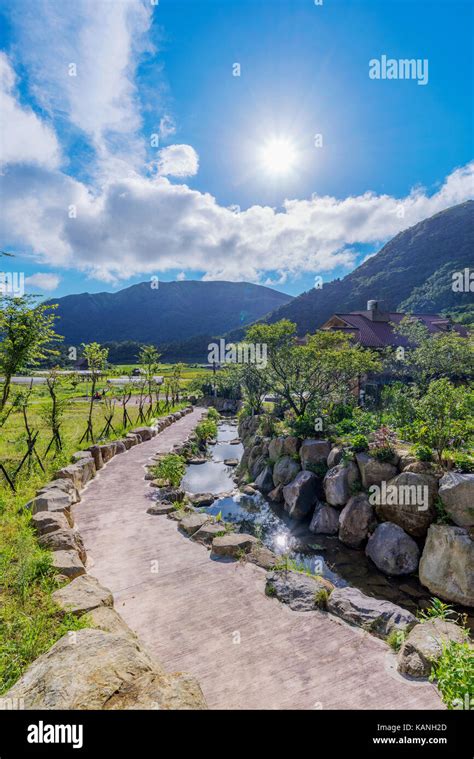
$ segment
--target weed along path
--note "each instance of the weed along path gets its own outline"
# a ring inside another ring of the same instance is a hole
[[[383,642],[322,612],[295,612],[264,593],[266,571],[251,563],[211,560],[207,549],[179,533],[176,521],[145,513],[151,502],[153,489],[144,478],[144,466],[155,452],[169,452],[175,443],[183,443],[203,412],[195,410],[152,439],[113,459],[88,486],[80,503],[73,507],[76,523],[85,543],[90,573],[113,592],[116,608],[128,624],[168,671],[184,671],[197,676],[210,709],[442,709],[442,703],[431,683],[415,683],[401,677],[395,670],[395,657]]]

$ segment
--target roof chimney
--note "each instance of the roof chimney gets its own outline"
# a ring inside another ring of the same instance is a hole
[[[367,310],[370,311],[374,311],[378,310],[378,301],[374,300],[368,300],[367,305]]]

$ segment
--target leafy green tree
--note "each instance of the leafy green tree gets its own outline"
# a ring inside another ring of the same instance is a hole
[[[474,392],[470,388],[463,386],[456,386],[447,379],[443,378],[431,381],[426,392],[414,403],[416,416],[415,420],[408,428],[408,433],[415,442],[428,446],[436,452],[439,464],[443,465],[443,452],[449,448],[468,448],[472,444],[474,433]]]
[[[0,413],[4,410],[10,394],[11,380],[15,373],[24,370],[28,367],[37,365],[39,361],[58,353],[50,345],[55,340],[62,339],[54,330],[55,315],[53,313],[58,304],[35,304],[37,296],[25,296],[16,298],[5,296],[0,300],[0,370],[3,375],[3,388],[0,399]]]
[[[160,355],[154,345],[147,345],[140,348],[139,359],[139,364],[142,366],[147,384],[150,406],[152,403],[152,396],[154,381],[154,377],[158,369]]]
[[[272,388],[285,402],[298,418],[304,416],[307,410],[319,408],[331,401],[343,401],[353,397],[357,381],[360,376],[380,369],[380,362],[373,352],[352,343],[348,336],[339,332],[323,331],[307,336],[305,344],[301,344],[296,341],[296,325],[286,319],[274,324],[255,324],[247,331],[246,342],[267,344],[267,351],[270,383]]]
[[[60,395],[61,390],[70,379],[62,376],[57,368],[51,369],[46,378],[46,384],[50,398],[50,403],[44,407],[42,414],[43,418],[50,428],[52,435],[51,439],[46,449],[45,456],[53,445],[57,455],[62,449],[61,426],[64,413],[69,402],[67,398]]]
[[[94,442],[93,422],[92,422],[94,398],[98,380],[106,365],[108,354],[108,349],[102,347],[98,342],[94,342],[87,344],[83,344],[83,354],[88,363],[88,368],[91,378],[91,395],[89,408],[87,425],[86,430],[80,442],[85,439]]]

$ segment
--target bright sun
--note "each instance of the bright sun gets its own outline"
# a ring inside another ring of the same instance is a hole
[[[287,174],[293,169],[297,158],[297,154],[294,146],[289,139],[282,138],[272,138],[262,147],[262,161],[265,168],[268,172],[277,175]]]

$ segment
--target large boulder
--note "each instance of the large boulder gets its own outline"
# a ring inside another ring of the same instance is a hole
[[[387,638],[393,631],[407,631],[416,625],[418,621],[415,616],[406,610],[390,602],[366,596],[359,589],[349,587],[335,589],[329,598],[327,606],[328,611],[340,617],[349,623],[360,627],[383,639]]]
[[[268,465],[260,472],[255,481],[256,488],[266,495],[272,491],[274,487],[272,467]]]
[[[146,441],[151,440],[155,433],[152,427],[142,427],[136,428],[130,431],[134,434],[138,436],[142,442]]]
[[[77,578],[67,585],[53,592],[52,597],[54,601],[60,608],[64,612],[72,613],[77,616],[87,613],[98,607],[104,606],[111,607],[113,604],[113,597],[111,591],[101,585],[96,578],[88,574],[85,574]]]
[[[283,491],[285,511],[294,519],[303,519],[310,514],[316,503],[318,497],[319,487],[318,478],[312,472],[306,471],[300,471],[292,482],[283,487]]]
[[[289,456],[283,456],[282,458],[278,459],[273,468],[273,483],[275,487],[281,484],[286,485],[294,479],[300,470],[300,466],[299,463]]]
[[[417,625],[412,629],[403,643],[398,655],[398,671],[416,678],[428,677],[431,673],[433,664],[442,656],[443,646],[452,641],[462,643],[466,641],[466,634],[459,625],[439,618],[434,618]]]
[[[205,708],[204,699],[197,683],[181,675],[167,675],[140,647],[138,641],[122,634],[109,633],[99,629],[81,629],[72,635],[66,634],[50,649],[36,660],[7,694],[9,698],[22,699],[25,709],[76,710],[127,709],[176,709]]]
[[[329,469],[333,468],[335,466],[340,463],[341,463],[344,451],[343,447],[334,446],[331,450],[327,458],[327,465]]]
[[[115,449],[116,451],[115,443],[111,442],[98,446],[102,460],[104,464],[108,463],[115,455]],[[139,437],[140,436],[136,436],[137,441],[141,441]]]
[[[269,571],[266,580],[266,595],[275,596],[281,602],[289,605],[292,610],[299,611],[313,611],[320,606],[324,606],[327,598],[335,586],[323,577],[287,570]],[[322,590],[326,592],[322,594],[325,600],[321,601],[318,597]]]
[[[215,537],[221,535],[224,530],[224,526],[220,523],[216,522],[215,523],[209,522],[200,527],[198,530],[193,533],[192,538],[195,541],[201,543],[205,545],[210,545]]]
[[[375,511],[369,502],[365,493],[360,493],[351,497],[339,515],[339,538],[345,545],[356,549],[361,548],[367,539],[369,534],[376,526]]]
[[[454,523],[458,526],[468,528],[474,526],[474,474],[450,473],[444,474],[439,483],[439,495],[442,501],[446,511]]]
[[[317,439],[305,439],[302,443],[299,451],[302,469],[305,470],[311,470],[319,465],[327,465],[327,461],[331,448],[329,441]]]
[[[378,490],[371,497],[371,502],[375,501],[377,515],[379,519],[397,524],[409,534],[415,537],[424,537],[436,514],[434,503],[438,493],[437,480],[431,475],[405,471],[392,479],[385,485],[377,486]]]
[[[256,443],[249,451],[246,465],[249,473],[253,480],[258,476],[268,463],[268,441],[264,441],[260,438],[260,442]]]
[[[274,462],[283,456],[288,455],[293,455],[297,454],[301,444],[301,441],[296,436],[280,436],[272,439],[269,444],[268,454],[270,459]]]
[[[328,471],[324,478],[323,484],[327,503],[333,506],[342,506],[346,504],[351,496],[353,487],[357,482],[359,478],[359,474],[357,466],[352,461],[345,465],[340,463]]]
[[[397,473],[397,469],[394,464],[387,462],[382,462],[364,452],[356,454],[356,460],[359,468],[361,481],[364,489],[368,488],[372,485],[379,485],[383,481],[388,481],[394,478]]]
[[[474,607],[474,543],[466,529],[456,526],[432,524],[429,529],[419,566],[419,580],[425,586],[436,596],[452,602],[467,606]]]
[[[318,534],[322,534],[333,535],[337,534],[339,526],[339,513],[335,508],[324,503],[319,502],[316,506],[308,529],[313,533]]]
[[[395,576],[409,574],[415,572],[418,566],[419,558],[419,549],[416,543],[400,526],[390,522],[384,522],[378,526],[369,539],[366,548],[366,555],[372,560],[379,570],[386,574]]]
[[[97,471],[101,469],[104,464],[101,451],[100,446],[96,445],[93,445],[88,448],[94,460],[95,467]]]
[[[214,538],[212,542],[212,553],[217,556],[232,558],[237,558],[251,550],[253,546],[259,542],[257,538],[251,535],[243,533],[228,533],[226,535]]]
[[[83,487],[95,476],[95,467],[93,457],[82,459],[75,464],[71,464],[58,471],[54,474],[54,479],[69,479],[79,491]]]
[[[37,496],[26,504],[24,508],[30,511],[33,515],[42,512],[59,513],[64,515],[71,527],[73,523],[73,518],[71,512],[71,505],[69,495],[58,489],[59,490],[52,489],[41,495]]]

